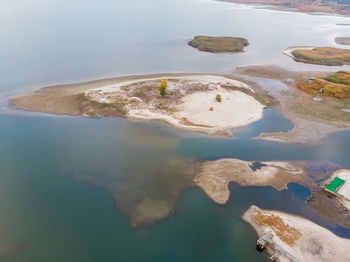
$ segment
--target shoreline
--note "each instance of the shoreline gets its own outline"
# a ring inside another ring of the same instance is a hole
[[[293,47],[289,47],[285,49],[282,53],[294,59],[295,61],[296,57],[292,55],[292,52],[299,49],[306,50],[311,50],[317,47],[315,46],[291,46]]]

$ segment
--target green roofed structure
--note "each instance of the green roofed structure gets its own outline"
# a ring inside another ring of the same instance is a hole
[[[336,192],[343,186],[343,185],[345,182],[346,181],[337,177],[335,177],[332,181],[325,189],[328,193],[329,192],[338,196],[344,197],[344,196]]]

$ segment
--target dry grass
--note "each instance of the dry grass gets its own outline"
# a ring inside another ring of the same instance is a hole
[[[299,61],[310,63],[330,65],[338,65],[349,64],[350,62],[350,50],[337,48],[327,47],[318,47],[310,50],[306,49],[299,49],[292,52],[292,55]]]
[[[345,71],[340,71],[336,73],[328,76],[324,79],[314,79],[311,81],[307,79],[302,79],[298,80],[296,84],[298,88],[310,94],[315,95],[321,95],[329,97],[332,97],[340,99],[350,99],[350,73]]]
[[[292,227],[285,223],[281,217],[271,214],[273,215],[266,215],[262,212],[259,210],[255,210],[255,214],[254,219],[257,224],[270,227],[282,241],[289,245],[294,245],[296,240],[297,240],[301,237],[301,233],[296,229]]]
[[[317,80],[313,80],[310,84],[309,80],[303,79],[299,79],[296,84],[299,89],[312,95],[318,95],[320,90],[325,87],[325,82]]]

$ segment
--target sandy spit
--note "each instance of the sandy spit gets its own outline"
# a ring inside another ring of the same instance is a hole
[[[317,47],[315,46],[295,46],[293,47],[289,47],[285,49],[282,53],[294,59],[295,58],[292,53],[293,51],[298,50],[311,50]]]

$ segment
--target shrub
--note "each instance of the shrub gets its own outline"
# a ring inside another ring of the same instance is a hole
[[[267,226],[271,228],[282,241],[291,246],[293,246],[297,240],[301,237],[301,233],[295,228],[290,226],[286,223],[284,221],[282,218],[276,215],[270,214],[272,215],[267,215],[262,212],[258,210],[255,210],[255,215],[253,218],[258,225]]]
[[[158,88],[159,91],[161,96],[164,97],[166,95],[167,81],[168,80],[161,80],[159,85]]]
[[[212,107],[211,106],[209,110],[212,111],[215,109]]]
[[[220,94],[217,94],[216,97],[216,101],[218,102],[222,102],[222,98]]]

